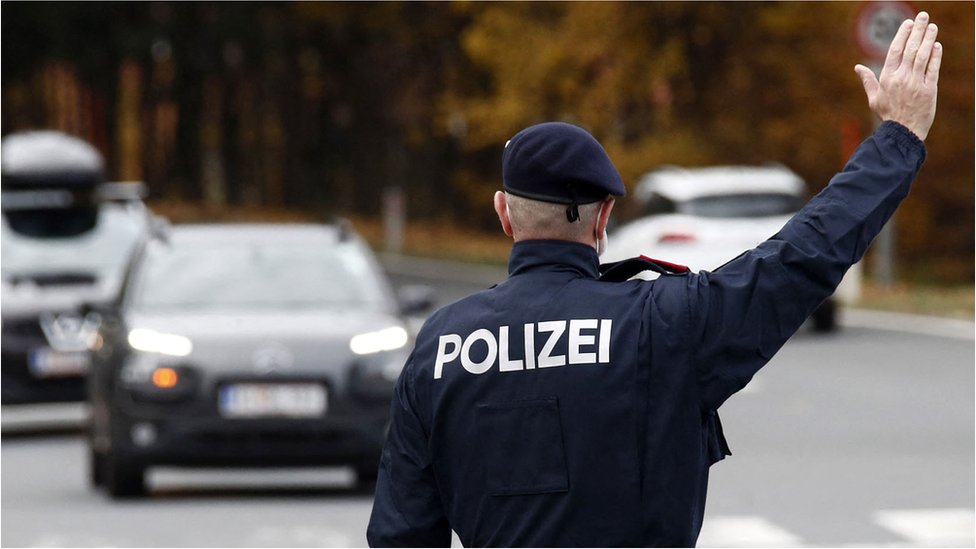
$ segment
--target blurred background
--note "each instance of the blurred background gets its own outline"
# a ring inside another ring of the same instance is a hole
[[[824,185],[874,124],[852,66],[869,61],[856,36],[861,3],[413,3],[276,3],[249,2],[9,3],[3,6],[3,134],[27,128],[56,128],[87,139],[106,155],[111,179],[147,181],[153,208],[175,219],[220,217],[241,209],[263,216],[349,216],[377,243],[383,198],[401,192],[411,229],[404,245],[505,261],[505,241],[498,237],[489,195],[500,186],[500,152],[505,141],[522,127],[544,120],[561,119],[587,127],[605,145],[631,189],[638,176],[662,164],[686,166],[780,162],[802,175],[812,195]],[[928,141],[930,155],[911,199],[899,212],[895,238],[895,276],[898,281],[970,286],[973,279],[973,65],[973,9],[968,3],[915,2],[912,6],[932,12],[947,52],[940,87],[938,117]],[[470,231],[498,238],[483,241],[457,237]]]
[[[145,181],[148,210],[174,223],[237,221],[277,222],[347,220],[378,255],[394,288],[432,286],[437,306],[503,279],[510,242],[498,229],[490,197],[501,185],[501,152],[506,139],[529,124],[557,119],[583,126],[603,143],[632,193],[642,175],[659,167],[783,164],[806,181],[806,197],[817,193],[876,125],[852,66],[858,62],[879,68],[882,57],[865,26],[881,4],[866,2],[505,2],[2,2],[2,102],[0,134],[49,128],[82,138],[102,153],[107,181]],[[802,331],[742,395],[724,406],[723,418],[736,457],[715,467],[702,546],[973,546],[974,468],[973,343],[974,285],[974,11],[972,2],[892,2],[893,9],[928,10],[945,47],[936,120],[927,140],[927,163],[885,238],[870,249],[842,331],[818,338]],[[372,498],[345,469],[263,475],[161,471],[149,477],[150,499],[136,503],[105,498],[87,486],[85,438],[76,429],[12,434],[5,424],[3,434],[3,546],[362,546]],[[630,198],[617,202],[618,224],[641,216],[641,208]]]

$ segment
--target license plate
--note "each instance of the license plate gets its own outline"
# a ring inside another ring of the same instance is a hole
[[[39,348],[31,351],[28,357],[28,364],[31,374],[37,378],[76,377],[85,375],[89,369],[91,359],[86,351],[70,352],[57,351],[47,348]]]
[[[218,398],[219,410],[222,416],[232,418],[279,417],[318,417],[325,413],[327,406],[327,392],[323,385],[312,383],[294,383],[284,384],[262,383],[239,383],[221,386]]]

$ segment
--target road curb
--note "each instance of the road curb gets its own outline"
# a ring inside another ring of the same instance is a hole
[[[415,276],[439,280],[455,281],[460,280],[486,286],[499,283],[505,280],[508,275],[507,268],[503,266],[468,263],[444,260],[422,258],[386,253],[382,253],[377,255],[384,269],[391,273],[409,276]]]
[[[878,329],[967,340],[976,340],[976,323],[967,320],[947,318],[923,315],[887,312],[853,308],[844,308],[840,313],[839,321],[842,326],[849,327]]]

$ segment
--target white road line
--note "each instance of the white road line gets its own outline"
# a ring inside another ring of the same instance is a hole
[[[321,489],[350,489],[355,483],[355,474],[351,469],[339,467],[331,468],[321,467],[281,468],[231,468],[215,470],[161,466],[149,469],[147,481],[150,486],[157,489],[229,489],[294,489],[298,488]]]
[[[705,519],[697,545],[699,547],[779,547],[800,545],[801,541],[799,537],[758,516],[718,516]]]
[[[904,539],[894,542],[890,541],[874,543],[844,544],[839,547],[973,547],[976,528],[976,510],[959,509],[900,510],[876,511],[873,516],[874,523]],[[745,547],[801,547],[810,546],[810,541],[806,542],[798,536],[760,516],[712,516],[705,519],[696,547],[734,548]],[[463,548],[456,533],[452,533],[452,548]]]
[[[896,533],[918,546],[927,547],[973,547],[976,543],[976,512],[972,509],[918,509],[914,510],[889,510],[875,512],[875,520],[877,524]]]
[[[81,428],[87,423],[89,415],[88,404],[78,402],[72,403],[43,403],[16,405],[4,405],[0,410],[0,427],[5,432],[15,432],[25,430],[58,428],[59,427],[72,427]]]

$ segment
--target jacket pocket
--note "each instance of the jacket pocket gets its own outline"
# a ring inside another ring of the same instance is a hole
[[[482,454],[488,494],[494,496],[551,493],[568,491],[568,477],[564,452],[558,400],[555,396],[541,399],[479,404],[477,412],[478,429],[483,449]]]

